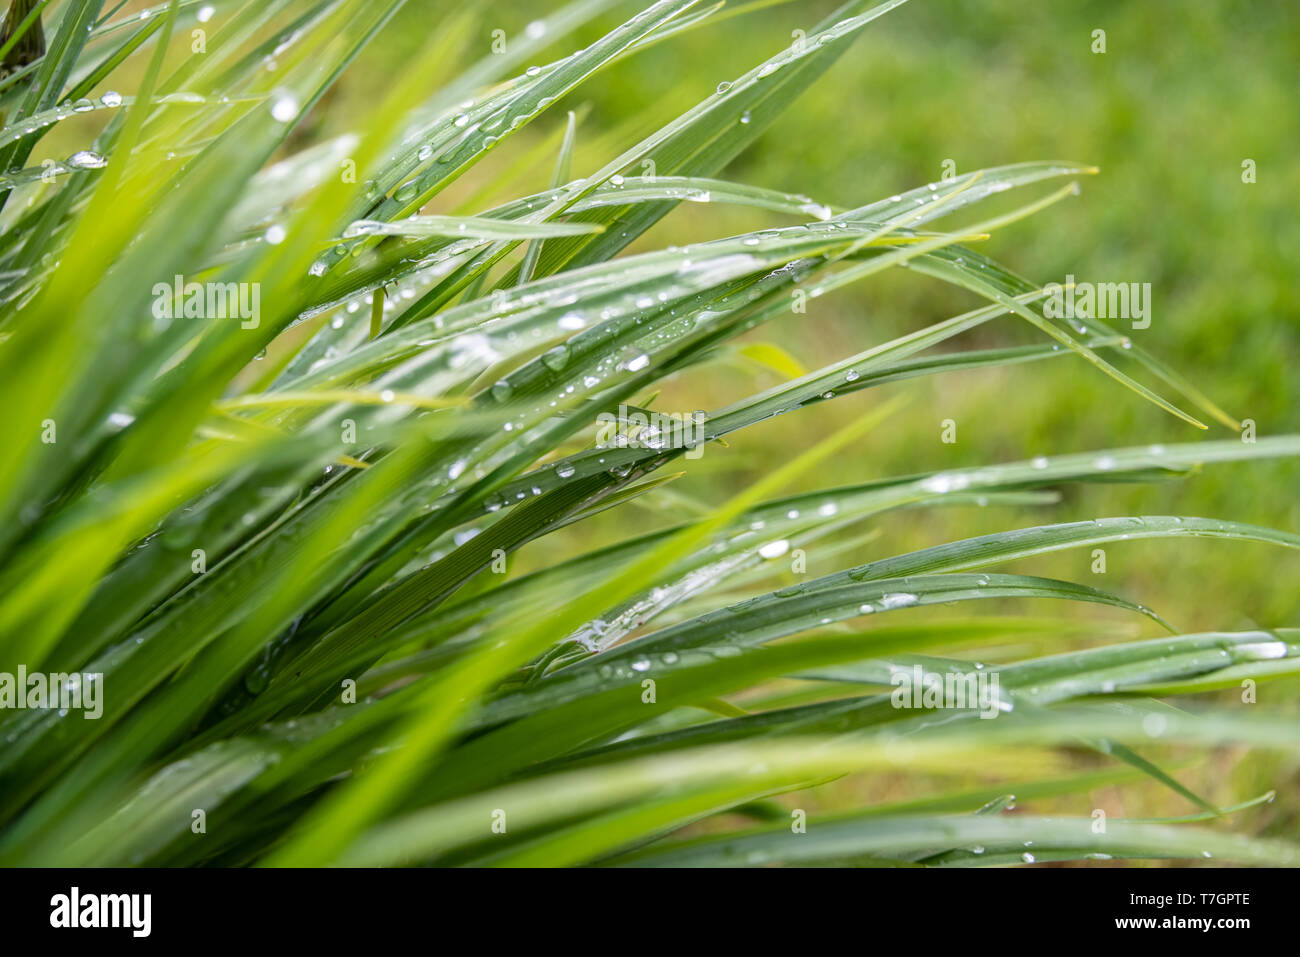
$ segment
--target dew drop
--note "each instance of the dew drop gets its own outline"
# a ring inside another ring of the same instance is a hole
[[[281,93],[276,98],[271,109],[272,118],[278,122],[285,123],[289,122],[297,116],[299,105],[296,97],[288,93]]]
[[[75,153],[66,161],[68,165],[77,169],[96,169],[103,168],[107,162],[103,156],[92,151],[83,150]]]
[[[554,371],[561,371],[567,363],[570,357],[570,351],[567,345],[561,344],[549,350],[541,356],[541,360],[546,366]]]

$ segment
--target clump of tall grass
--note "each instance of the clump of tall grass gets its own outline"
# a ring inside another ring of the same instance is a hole
[[[967,245],[1073,194],[1089,166],[1028,162],[968,173],[850,209],[718,178],[722,170],[897,1],[856,1],[595,170],[573,169],[582,124],[553,106],[621,58],[713,21],[718,9],[683,0],[656,1],[576,52],[546,59],[616,4],[577,0],[459,71],[452,66],[482,28],[469,11],[439,15],[427,45],[348,134],[303,146],[288,137],[402,4],[397,0],[183,0],[131,15],[87,1],[12,9],[5,27],[0,224],[0,402],[13,423],[0,474],[0,672],[52,677],[40,702],[14,679],[0,721],[0,861],[11,864],[736,864],[833,861],[978,865],[1097,856],[1294,862],[1295,847],[1206,822],[1222,813],[1140,752],[1154,742],[1296,747],[1265,709],[1170,708],[1163,699],[1293,674],[1300,656],[1293,630],[1183,635],[1133,599],[1073,582],[984,570],[999,563],[1124,539],[1199,536],[1300,546],[1291,533],[1193,516],[1125,516],[1012,530],[850,564],[882,512],[947,504],[1047,502],[1066,483],[1169,479],[1215,463],[1298,453],[1300,436],[1237,440],[1234,421],[1177,373],[1097,319],[1073,329],[1043,313],[1045,291]],[[818,438],[739,495],[675,520],[670,481],[729,435],[778,415],[799,415],[816,434],[819,404],[911,377],[1042,361],[1088,363],[1129,395],[1229,438],[983,465],[795,494],[789,487],[831,457],[870,448],[870,431],[907,417],[898,402],[881,402],[848,429]],[[655,397],[667,379],[707,375],[729,341],[807,300],[898,266],[969,291],[973,308],[721,408],[670,416]],[[1020,637],[1077,633],[1068,619],[977,615],[983,600],[1022,598],[1107,604],[1170,633],[997,665],[997,693],[935,721],[930,678],[984,689],[977,649]],[[1005,815],[1003,794],[1062,795],[1145,777],[1174,789],[1197,810],[1177,822]],[[916,800],[794,818],[771,796],[872,768],[953,783]],[[549,188],[507,196],[490,178],[471,209],[447,204],[448,188],[535,122],[556,125]],[[766,210],[769,228],[676,248],[625,252],[658,221],[689,200]],[[582,544],[582,522],[635,500],[661,516],[651,530],[513,575],[514,553],[551,535]],[[993,321],[1029,323],[1040,345],[937,352],[959,334]],[[40,157],[41,140],[65,120],[96,112],[100,133],[67,157]],[[789,554],[825,539],[843,570],[789,585]],[[734,809],[762,822],[681,837],[684,826]],[[1030,197],[945,230],[949,217],[1013,190]],[[918,623],[902,609],[970,601],[971,615]],[[899,674],[919,677],[919,710],[897,692]],[[1000,780],[974,792],[960,783],[994,768]]]

